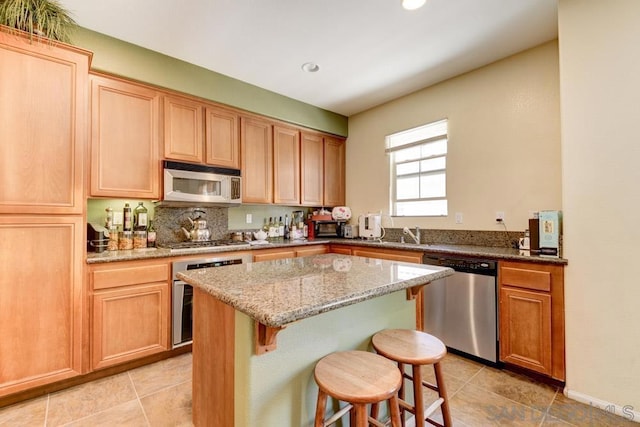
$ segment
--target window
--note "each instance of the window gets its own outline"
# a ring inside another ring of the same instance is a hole
[[[448,139],[447,134],[447,119],[439,121],[393,134],[386,137],[387,152],[390,158],[391,180],[391,191],[390,210],[393,216],[446,216],[448,212],[446,188],[446,159]]]

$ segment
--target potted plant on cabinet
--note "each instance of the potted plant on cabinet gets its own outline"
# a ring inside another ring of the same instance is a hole
[[[66,43],[70,43],[70,35],[76,24],[74,20],[70,15],[68,11],[61,6],[56,0],[0,0],[0,24],[9,27],[29,33],[30,39],[33,39],[33,35],[46,38],[52,41],[58,41]]]

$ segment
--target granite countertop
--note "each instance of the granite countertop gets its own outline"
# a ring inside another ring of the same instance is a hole
[[[443,244],[416,244],[385,241],[381,242],[356,239],[324,238],[307,241],[296,241],[272,243],[261,245],[240,245],[224,247],[212,247],[205,251],[197,249],[176,253],[164,248],[152,248],[136,250],[95,253],[87,253],[87,264],[182,256],[203,255],[218,253],[276,248],[281,248],[323,244],[336,244],[424,252],[435,255],[440,254],[480,257],[497,260],[531,261],[567,265],[568,260],[559,256],[546,256],[510,248],[469,245]]]
[[[216,298],[269,327],[280,327],[299,320],[411,287],[424,285],[432,281],[453,274],[453,270],[449,268],[335,254],[326,254],[305,257],[194,270],[178,273],[179,278],[203,290]]]

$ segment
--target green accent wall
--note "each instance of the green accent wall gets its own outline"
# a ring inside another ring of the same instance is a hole
[[[140,81],[185,93],[280,120],[341,136],[347,136],[348,128],[347,117],[267,90],[148,49],[83,28],[78,28],[73,37],[73,44],[93,52],[92,69]]]

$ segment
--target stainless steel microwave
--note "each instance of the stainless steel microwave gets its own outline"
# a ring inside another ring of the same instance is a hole
[[[187,202],[233,205],[242,203],[241,190],[241,181],[240,170],[169,161],[163,161],[163,167],[164,171],[163,175],[164,185],[163,202]]]

